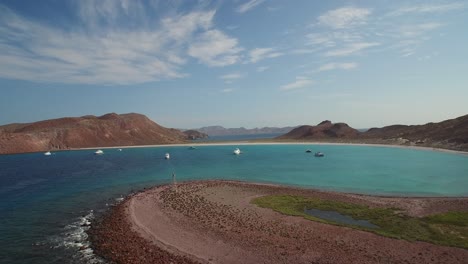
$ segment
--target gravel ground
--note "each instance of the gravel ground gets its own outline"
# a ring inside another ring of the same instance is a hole
[[[252,198],[272,194],[290,194],[362,204],[372,207],[400,207],[403,213],[417,217],[454,210],[468,211],[468,198],[424,198],[380,197],[320,191],[271,185],[226,181],[202,181],[185,183],[174,186],[168,185],[153,188],[127,198],[124,202],[115,207],[99,224],[92,228],[93,247],[98,254],[115,263],[465,263],[468,258],[468,250],[434,245],[426,242],[411,242],[383,237],[372,233],[310,221],[300,217],[286,216],[264,208],[260,208],[250,203]]]

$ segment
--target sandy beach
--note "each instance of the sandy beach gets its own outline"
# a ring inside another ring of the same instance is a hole
[[[201,181],[155,187],[131,196],[112,210],[92,231],[93,245],[97,253],[116,263],[465,263],[468,258],[468,250],[460,248],[440,246],[424,242],[412,242],[385,237],[368,232],[307,220],[301,217],[287,216],[265,208],[261,208],[251,203],[252,199],[266,195],[279,194],[298,195],[365,205],[373,208],[394,207],[399,208],[407,215],[418,217],[455,210],[468,211],[468,198],[422,198],[380,197],[295,188],[273,185],[226,181]]]

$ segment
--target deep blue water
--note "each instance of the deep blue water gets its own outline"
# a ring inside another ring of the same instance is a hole
[[[194,151],[184,147],[135,148],[121,150],[105,148],[103,156],[95,156],[92,150],[58,152],[51,156],[45,156],[41,153],[0,156],[0,263],[69,263],[100,262],[87,250],[78,249],[87,244],[85,228],[81,225],[107,209],[110,204],[127,194],[157,184],[169,183],[172,172],[176,173],[178,181],[201,179],[229,179],[286,184],[307,187],[372,194],[431,196],[468,196],[468,156],[464,155],[421,150],[359,146],[308,145],[241,145],[242,155],[236,156],[231,153],[235,146],[198,146]],[[325,152],[325,158],[316,158],[311,154],[305,153],[306,149]],[[171,154],[171,160],[163,159],[166,152]]]

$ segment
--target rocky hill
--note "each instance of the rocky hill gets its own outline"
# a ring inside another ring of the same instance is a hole
[[[332,122],[327,120],[320,123],[316,126],[303,125],[292,130],[284,135],[278,137],[278,139],[316,139],[339,138],[355,138],[359,136],[360,132],[344,123],[337,123],[333,124]]]
[[[204,139],[210,137],[207,134],[199,132],[200,131],[194,130],[186,130],[182,132],[187,136],[187,138],[191,140]]]
[[[343,142],[366,143],[392,144],[397,145],[419,146],[443,148],[457,150],[468,151],[468,114],[454,119],[447,120],[437,123],[430,123],[423,125],[393,125],[380,128],[372,128],[364,132],[360,132],[344,123],[338,123],[334,124],[329,121],[324,121],[316,126],[300,126],[285,134],[276,139],[289,140],[289,139],[298,140],[312,140],[328,142]]]
[[[187,138],[187,135],[176,129],[171,129],[163,127],[152,121],[144,115],[134,113],[117,115],[119,114],[112,113],[97,117],[92,115],[80,117],[69,117],[22,124],[12,124],[0,126],[0,154],[19,153],[91,147],[101,147],[124,146],[180,143],[184,142]]]
[[[437,123],[430,123],[423,125],[394,125],[381,128],[371,128],[360,136],[365,139],[369,138],[372,139],[377,138],[392,141],[390,140],[397,141],[407,144],[412,144],[426,146],[451,148],[452,149],[468,150],[468,114],[454,119],[447,120]]]

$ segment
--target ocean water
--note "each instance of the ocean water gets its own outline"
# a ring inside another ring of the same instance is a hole
[[[285,133],[271,133],[267,134],[256,134],[236,135],[227,135],[221,136],[223,135],[215,136],[210,136],[209,138],[197,140],[197,142],[201,142],[220,141],[240,141],[244,140],[265,139],[269,139],[277,137],[284,134]]]
[[[177,181],[208,179],[228,179],[283,184],[313,188],[371,194],[421,196],[468,196],[468,155],[421,150],[380,147],[323,145],[239,145],[243,153],[238,156],[231,154],[236,145],[224,146],[200,146],[193,150],[183,147],[131,148],[120,151],[116,149],[104,149],[105,154],[100,156],[93,155],[93,150],[55,152],[51,157],[38,153],[0,156],[0,263],[101,263],[88,246],[86,231],[94,219],[127,194],[158,184],[170,183],[172,173],[176,173]],[[306,149],[324,152],[326,157],[317,158],[311,153],[305,153]],[[166,151],[172,155],[170,160],[163,159]]]

